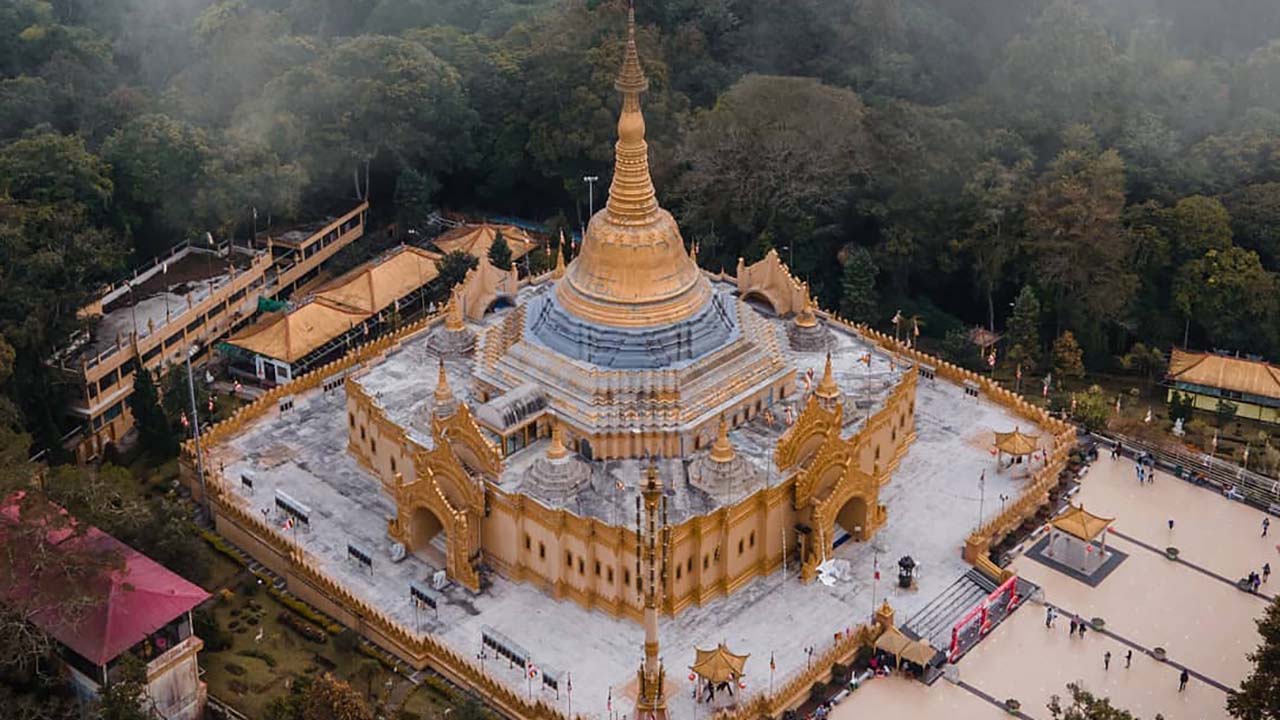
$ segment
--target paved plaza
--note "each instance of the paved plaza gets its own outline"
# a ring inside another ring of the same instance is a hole
[[[941,680],[931,687],[899,680],[875,680],[854,693],[834,713],[839,720],[900,710],[912,717],[952,720],[999,717],[1004,712],[991,703],[1014,697],[1022,703],[1022,712],[1033,718],[1049,718],[1046,706],[1052,694],[1067,696],[1066,683],[1074,682],[1147,720],[1161,714],[1167,720],[1225,718],[1226,689],[1238,686],[1251,668],[1246,656],[1259,641],[1253,621],[1264,611],[1268,599],[1239,591],[1231,582],[1268,562],[1280,565],[1274,537],[1260,538],[1262,514],[1253,508],[1158,471],[1154,484],[1138,485],[1131,460],[1110,461],[1105,455],[1091,467],[1075,500],[1097,514],[1117,517],[1108,544],[1130,556],[1095,589],[1022,556],[1012,567],[1044,589],[1045,601],[1064,611],[1052,631],[1044,627],[1045,607],[1031,602],[998,627],[956,666],[960,685]],[[1104,632],[1088,632],[1084,638],[1068,637],[1068,613],[1105,619]],[[1192,674],[1186,691],[1178,693],[1178,676],[1183,666]],[[1180,561],[1169,561],[1162,552],[1167,545],[1180,547]],[[1148,652],[1158,646],[1168,652],[1168,662],[1157,661]],[[1112,652],[1111,669],[1103,669],[1105,652]],[[1125,668],[1125,653],[1133,650],[1132,667]],[[1176,520],[1173,532],[1167,528],[1170,517]],[[1264,584],[1263,595],[1276,592]]]

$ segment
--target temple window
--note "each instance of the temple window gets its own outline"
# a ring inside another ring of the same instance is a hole
[[[349,413],[349,426],[353,428],[355,427],[355,422],[354,415],[353,413]]]
[[[578,571],[580,575],[585,575],[585,567],[583,559],[579,557],[578,562]]]
[[[596,560],[594,564],[594,573],[598,578],[601,574],[601,564],[599,560]]]
[[[371,437],[370,440],[370,446],[372,454],[376,455],[377,451],[376,443],[376,439]]]
[[[749,546],[754,549],[755,543],[755,533],[756,532],[752,531],[749,536]]]
[[[610,565],[607,569],[607,580],[611,585],[614,581],[614,576],[613,569]]]
[[[526,550],[531,550],[531,539],[530,535],[526,533],[524,537],[524,544]]]
[[[390,464],[391,470],[393,474],[397,472],[397,465],[395,457],[390,457]]]
[[[676,579],[677,581],[681,579],[682,575],[682,568],[679,564],[676,567]]]
[[[364,426],[360,426],[360,436],[362,441],[366,439],[366,432]]]
[[[739,539],[738,546],[738,553],[740,557],[744,552],[745,543],[743,539]]]
[[[546,554],[545,551],[545,544],[541,542],[539,544],[539,555],[540,559],[545,559]]]
[[[881,458],[881,449],[879,445],[876,445],[874,452],[874,456],[877,461]]]
[[[686,567],[686,572],[691,573],[693,572],[693,559],[691,555],[687,560]]]
[[[631,581],[630,570],[624,570],[624,585],[630,585]]]
[[[703,562],[703,569],[704,571],[708,569],[709,567],[709,557],[708,555],[704,555]]]
[[[566,565],[571,569],[573,565],[573,558],[571,552],[566,550],[565,555],[566,561]]]

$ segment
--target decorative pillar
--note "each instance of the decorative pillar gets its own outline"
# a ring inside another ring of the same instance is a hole
[[[646,472],[647,478],[641,494],[643,498],[643,522],[640,511],[641,498],[637,497],[637,523],[636,532],[637,574],[640,579],[642,557],[645,568],[643,620],[645,633],[644,658],[638,671],[639,690],[635,708],[636,720],[665,720],[667,705],[664,690],[665,673],[659,654],[659,591],[665,596],[668,583],[668,559],[670,546],[670,528],[667,521],[667,503],[655,464],[651,460]]]

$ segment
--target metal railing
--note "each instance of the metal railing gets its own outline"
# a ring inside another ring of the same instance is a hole
[[[1111,446],[1118,440],[1130,454],[1139,451],[1150,453],[1163,468],[1183,479],[1192,479],[1194,474],[1200,474],[1206,482],[1231,497],[1241,500],[1273,514],[1280,515],[1280,480],[1256,473],[1236,464],[1222,460],[1206,453],[1195,453],[1180,446],[1156,444],[1117,434],[1109,436],[1095,434],[1096,438]]]

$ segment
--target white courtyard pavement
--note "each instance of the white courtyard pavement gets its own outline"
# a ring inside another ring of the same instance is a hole
[[[792,572],[758,579],[731,595],[662,621],[662,650],[668,670],[671,717],[691,717],[706,711],[692,703],[686,674],[695,649],[724,641],[735,651],[749,653],[746,681],[748,694],[768,689],[770,654],[777,660],[776,684],[806,665],[806,646],[828,647],[834,633],[868,619],[874,604],[887,597],[903,622],[969,569],[960,556],[964,539],[982,516],[991,518],[1001,511],[999,495],[1017,496],[1026,474],[997,473],[990,451],[992,432],[1029,424],[991,401],[966,396],[961,386],[921,378],[917,399],[917,439],[881,494],[889,520],[871,543],[844,542],[835,553],[850,562],[853,579],[830,587],[799,583]],[[394,565],[387,558],[386,520],[394,511],[375,480],[348,455],[343,390],[324,393],[318,389],[296,397],[294,407],[283,414],[273,412],[215,450],[211,461],[222,464],[232,487],[254,511],[271,508],[277,489],[312,509],[312,528],[296,538],[329,574],[410,629],[416,623],[466,655],[479,653],[482,626],[492,626],[528,650],[537,666],[572,673],[574,713],[603,718],[611,689],[616,708],[630,708],[642,639],[640,625],[552,599],[535,588],[493,576],[491,587],[477,596],[453,585],[444,591],[438,617],[416,617],[407,593],[410,581],[426,584],[434,569],[416,556]],[[921,564],[918,588],[908,591],[896,589],[896,559],[909,554]],[[485,666],[520,692],[529,691],[522,671],[488,660]],[[346,561],[346,543],[354,543],[375,557],[372,575]],[[424,366],[415,393],[428,397],[435,384],[435,371]],[[567,709],[569,697],[533,686],[532,692]],[[255,489],[249,494],[238,482],[245,470],[253,474]],[[883,581],[873,584],[873,555],[878,554]],[[985,469],[985,499],[978,487]],[[449,378],[455,390],[464,379]]]
[[[1131,460],[1111,461],[1103,448],[1103,457],[1090,468],[1075,499],[1096,514],[1116,517],[1115,530],[1136,539],[1137,543],[1112,535],[1107,544],[1130,556],[1095,589],[1022,556],[1012,566],[1023,576],[1042,586],[1048,603],[1086,618],[1101,617],[1106,621],[1104,632],[1088,632],[1084,638],[1068,638],[1068,616],[1061,616],[1052,630],[1044,627],[1044,606],[1026,604],[956,665],[961,686],[942,679],[930,687],[898,680],[874,680],[851,695],[833,714],[839,720],[904,711],[914,718],[945,720],[996,717],[1004,712],[980,695],[998,701],[1017,697],[1027,717],[1046,719],[1051,695],[1067,696],[1066,683],[1074,682],[1147,720],[1160,714],[1167,720],[1226,718],[1226,688],[1238,686],[1251,669],[1246,656],[1259,642],[1254,621],[1265,610],[1267,599],[1238,590],[1228,582],[1267,562],[1280,565],[1274,537],[1261,538],[1262,512],[1158,471],[1154,484],[1138,485]],[[1182,562],[1169,561],[1160,551],[1169,544],[1179,546]],[[1178,693],[1178,676],[1183,665],[1193,674],[1185,692]],[[1146,650],[1159,646],[1167,650],[1169,662],[1156,661]],[[1262,586],[1263,594],[1275,593],[1277,580]],[[1103,669],[1103,655],[1112,652],[1111,669]],[[1124,655],[1133,649],[1132,667],[1125,668]],[[1176,519],[1171,535],[1166,520]]]

